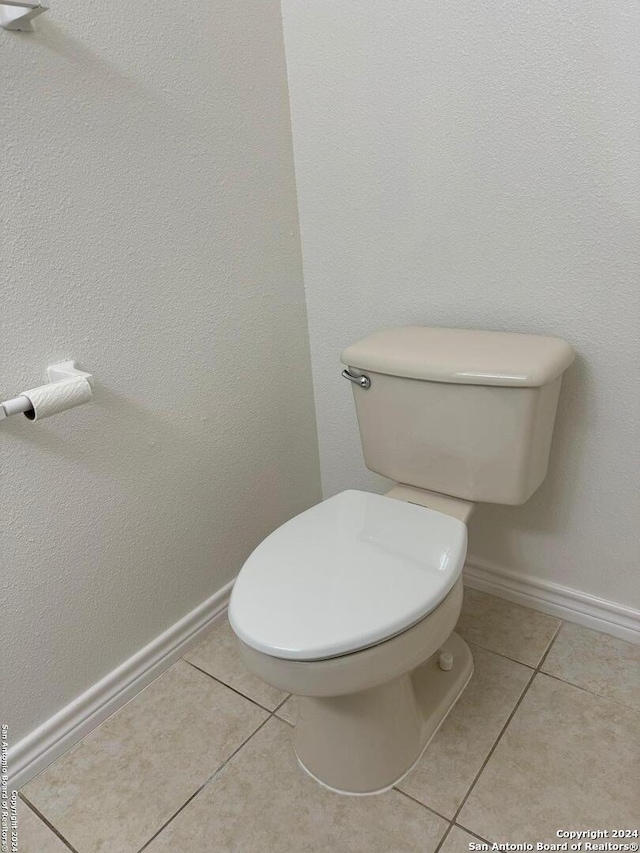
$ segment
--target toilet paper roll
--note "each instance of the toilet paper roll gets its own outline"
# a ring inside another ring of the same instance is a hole
[[[74,377],[55,382],[30,390],[21,392],[21,396],[25,396],[30,400],[33,410],[32,412],[26,412],[25,416],[31,420],[40,420],[87,402],[92,399],[92,390],[88,381],[83,377]]]

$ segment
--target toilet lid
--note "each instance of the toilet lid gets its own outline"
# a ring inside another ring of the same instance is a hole
[[[339,494],[298,515],[273,532],[253,552],[238,575],[230,600],[229,620],[237,636],[249,646],[271,656],[293,660],[326,659],[372,646],[405,630],[423,618],[443,600],[458,579],[466,556],[467,531],[464,523],[446,514],[391,498],[352,489]]]

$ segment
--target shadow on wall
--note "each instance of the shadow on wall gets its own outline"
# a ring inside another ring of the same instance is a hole
[[[62,457],[104,478],[130,480],[133,461],[137,465],[146,458],[150,461],[167,445],[180,446],[179,435],[175,420],[163,419],[131,398],[110,390],[95,382],[93,399],[85,406],[61,413],[46,421],[30,422],[21,416],[14,416],[3,425],[3,431],[22,442],[28,443],[53,456]],[[96,435],[115,446],[111,454],[96,453]]]
[[[149,92],[133,79],[123,76],[122,70],[115,65],[98,56],[79,41],[57,26],[44,16],[38,20],[37,39],[39,46],[65,60],[75,68],[76,86],[84,92],[89,88],[95,95],[96,91],[105,93],[104,86],[108,83],[107,93],[111,96],[115,94],[129,98],[133,97],[146,102],[151,100]],[[66,70],[64,76],[65,88],[68,92],[69,76]],[[100,88],[96,90],[96,83]]]
[[[573,497],[581,479],[580,475],[585,454],[585,442],[591,420],[595,418],[593,385],[587,361],[578,356],[563,377],[546,480],[525,505],[527,509],[524,513],[521,506],[503,506],[492,504],[479,504],[470,522],[470,551],[474,552],[475,542],[482,542],[484,527],[491,530],[491,542],[483,550],[498,555],[501,567],[513,567],[522,563],[522,555],[516,546],[519,532],[524,531],[552,534],[567,528],[569,515],[576,504]]]
[[[68,489],[86,488],[88,492],[104,490],[109,497],[101,511],[94,516],[96,561],[94,570],[101,566],[104,556],[114,550],[110,537],[114,534],[114,524],[121,524],[119,534],[127,541],[132,565],[140,565],[144,560],[150,537],[140,532],[141,527],[157,529],[157,517],[164,520],[163,528],[157,535],[161,538],[164,558],[180,566],[182,560],[180,531],[173,524],[171,506],[198,506],[208,499],[209,483],[202,454],[191,434],[190,425],[145,407],[133,399],[108,389],[96,381],[92,402],[42,421],[30,422],[19,415],[3,423],[3,432],[22,445],[18,454],[31,465],[34,458],[50,457],[45,463],[54,478],[58,474]],[[66,504],[70,513],[78,512],[78,493],[56,495],[56,502]],[[149,493],[158,496],[154,503],[148,500]],[[114,521],[115,514],[124,512],[124,516]],[[73,528],[73,517],[67,521]]]
[[[49,456],[54,469],[67,473],[74,468],[87,473],[82,482],[92,482],[98,489],[110,482],[110,493],[130,509],[132,548],[143,547],[140,529],[157,529],[158,518],[163,518],[162,540],[164,561],[180,566],[184,564],[184,532],[180,527],[180,518],[201,519],[203,540],[213,559],[226,568],[228,577],[239,569],[242,560],[281,520],[282,506],[288,506],[288,481],[282,482],[282,471],[261,446],[236,428],[248,416],[230,403],[214,424],[210,410],[187,411],[181,416],[143,403],[95,382],[92,402],[42,421],[31,422],[19,414],[2,423],[3,433],[21,444],[20,457],[32,461],[34,449]],[[210,541],[213,520],[209,517],[213,507],[220,513],[219,496],[223,495],[225,533],[217,532],[215,545]],[[96,538],[101,536],[104,519],[96,518]],[[108,538],[103,548],[110,549]]]

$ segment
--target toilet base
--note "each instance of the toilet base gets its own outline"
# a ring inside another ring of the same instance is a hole
[[[454,656],[451,670],[440,669],[440,650],[416,669],[382,685],[355,693],[334,697],[299,697],[300,713],[295,730],[295,752],[304,770],[319,783],[337,793],[352,795],[369,795],[381,793],[392,787],[411,771],[468,683],[473,671],[473,660],[469,647],[454,631],[441,648]]]

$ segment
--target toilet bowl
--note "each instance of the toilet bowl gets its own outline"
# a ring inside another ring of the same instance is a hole
[[[322,503],[285,524],[263,542],[247,561],[232,593],[228,618],[240,642],[241,655],[250,671],[269,684],[299,697],[299,716],[293,741],[300,764],[318,781],[339,793],[372,794],[386,790],[409,772],[463,690],[472,674],[473,662],[467,644],[453,632],[462,604],[461,570],[466,552],[466,526],[457,518],[407,502],[364,492],[346,491]]]
[[[461,574],[467,547],[466,522],[476,502],[516,505],[526,502],[545,479],[562,375],[574,359],[573,347],[561,339],[505,332],[419,327],[380,330],[344,350],[342,375],[352,386],[365,466],[398,484],[385,496],[350,490],[334,496],[285,523],[255,549],[240,572],[230,599],[229,619],[248,669],[268,683],[300,697],[299,719],[295,729],[295,749],[302,766],[322,784],[344,794],[372,794],[388,789],[410,770],[459,697],[472,674],[473,662],[468,646],[453,632],[462,604]]]

